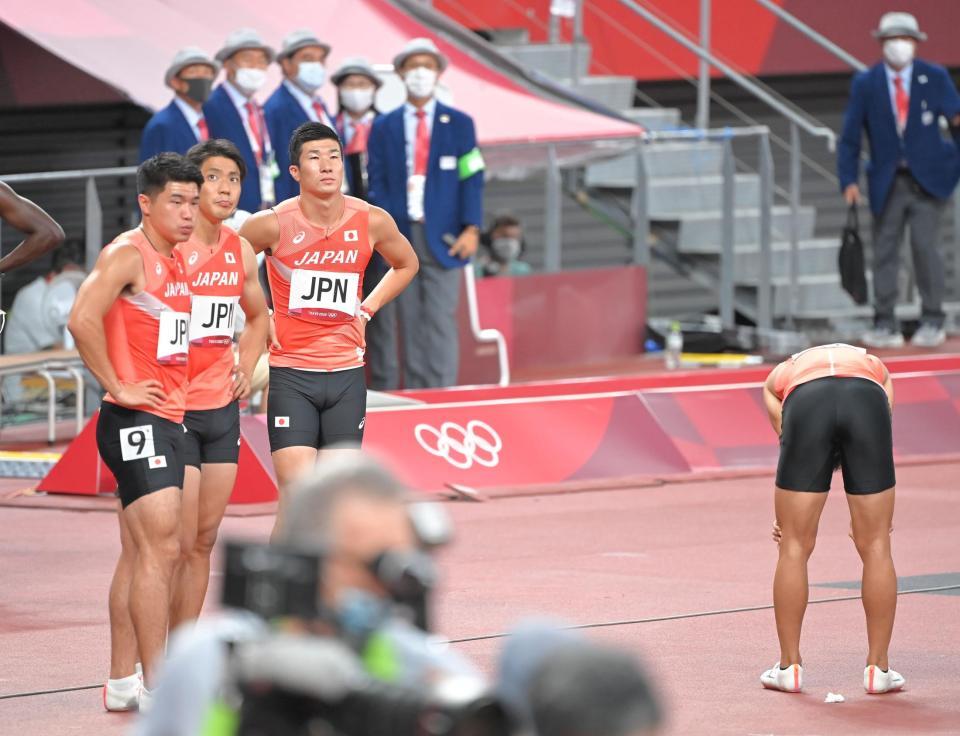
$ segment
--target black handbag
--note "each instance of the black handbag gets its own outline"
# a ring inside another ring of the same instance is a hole
[[[842,232],[838,261],[842,287],[851,297],[856,304],[866,304],[868,300],[868,291],[866,278],[863,246],[859,233],[857,206],[852,204],[848,211],[846,224]]]

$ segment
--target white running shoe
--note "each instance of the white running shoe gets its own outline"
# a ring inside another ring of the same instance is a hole
[[[139,711],[142,713],[148,713],[152,705],[152,692],[147,690],[145,687],[141,687],[139,692],[138,705]]]
[[[904,340],[903,336],[900,332],[889,327],[875,327],[864,334],[861,338],[861,342],[868,347],[879,348],[898,348],[904,346]]]
[[[802,665],[796,664],[790,665],[785,669],[781,669],[779,662],[762,674],[760,680],[764,688],[794,693],[801,692],[803,683],[803,669]]]
[[[864,671],[864,689],[869,694],[880,694],[899,690],[903,688],[905,684],[905,678],[899,673],[889,668],[886,672],[874,665],[868,665]]]
[[[911,339],[911,345],[918,347],[933,348],[942,345],[946,340],[946,334],[944,328],[928,324],[919,327],[913,335]]]
[[[108,679],[103,689],[103,703],[106,710],[112,712],[119,712],[137,710],[139,696],[142,685],[142,677],[136,673],[127,677],[118,679]]]

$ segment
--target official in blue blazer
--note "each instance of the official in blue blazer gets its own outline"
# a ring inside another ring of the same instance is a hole
[[[170,104],[156,112],[147,123],[141,137],[139,160],[142,162],[161,152],[175,152],[183,155],[193,145],[208,138],[207,125],[203,115],[202,106],[209,96],[214,79],[221,66],[200,49],[195,47],[187,47],[177,52],[165,75],[165,84],[176,93]]]
[[[290,175],[288,145],[293,132],[302,124],[309,121],[319,122],[334,129],[334,123],[324,103],[317,93],[326,79],[325,63],[331,47],[309,30],[297,30],[285,36],[278,59],[285,78],[265,103],[264,110],[271,138],[275,143],[277,162],[279,172],[276,183],[277,202],[299,195],[299,185]]]
[[[956,126],[960,123],[960,96],[944,67],[914,58],[917,43],[926,39],[913,15],[906,13],[886,13],[874,34],[881,42],[884,61],[854,76],[837,156],[840,185],[848,205],[853,206],[861,199],[858,184],[862,131],[867,131],[870,152],[867,175],[870,206],[874,217],[873,240],[873,272],[874,328],[863,336],[863,342],[872,347],[898,347],[904,342],[894,313],[898,294],[899,250],[904,228],[909,223],[916,281],[922,302],[921,324],[911,340],[915,346],[934,347],[944,342],[944,269],[939,247],[941,221],[945,204],[960,178],[960,154],[955,141],[944,137],[940,127],[941,117]]]
[[[400,319],[403,359],[403,383],[406,388],[432,388],[456,384],[459,353],[457,313],[463,268],[477,250],[483,214],[484,163],[477,146],[474,122],[469,115],[436,101],[436,81],[448,62],[430,39],[413,39],[393,61],[408,90],[408,99],[402,107],[375,119],[368,144],[369,201],[387,210],[413,245],[421,264],[419,275],[397,300]]]
[[[238,209],[253,213],[276,202],[275,181],[278,171],[274,149],[262,109],[254,96],[266,81],[266,69],[274,57],[274,51],[265,44],[258,33],[251,29],[241,29],[230,34],[215,58],[225,66],[226,78],[213,92],[203,108],[211,138],[226,138],[237,146],[247,165],[247,173],[243,180]]]

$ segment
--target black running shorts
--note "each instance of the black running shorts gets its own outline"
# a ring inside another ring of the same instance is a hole
[[[239,418],[239,406],[236,400],[223,407],[209,410],[191,410],[186,412],[184,419],[184,426],[187,430],[184,438],[185,442],[184,464],[199,468],[206,463],[238,463],[240,441]]]
[[[271,451],[293,446],[307,446],[319,449],[340,443],[359,445],[362,441],[366,407],[366,387],[363,367],[336,372],[318,372],[287,368],[270,367],[268,406],[268,429]]]
[[[825,377],[802,384],[791,392],[784,403],[780,454],[776,482],[779,488],[796,491],[825,492],[830,489],[832,473],[838,463],[842,469],[845,489],[848,494],[865,495],[883,491],[895,486],[891,413],[887,395],[880,385],[867,379],[851,377]]]
[[[184,475],[184,429],[182,425],[150,413],[131,409],[104,401],[101,406],[96,431],[97,445],[100,455],[117,480],[120,499],[124,509],[143,496],[168,487],[182,488]]]

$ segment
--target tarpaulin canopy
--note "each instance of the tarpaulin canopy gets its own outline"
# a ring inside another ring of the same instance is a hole
[[[153,110],[168,103],[172,92],[163,86],[163,74],[175,52],[185,45],[196,45],[214,55],[230,31],[240,27],[254,27],[278,50],[283,36],[297,28],[308,27],[333,47],[326,66],[331,71],[347,56],[363,55],[378,65],[387,64],[411,37],[431,35],[427,28],[385,0],[285,0],[273,3],[256,0],[234,0],[227,5],[189,0],[49,0],[0,0],[0,21],[64,61],[117,90],[124,97]],[[474,116],[481,145],[489,151],[505,144],[515,153],[518,142],[542,146],[551,142],[608,141],[600,147],[610,152],[641,131],[636,125],[537,97],[444,39],[435,38],[439,46],[452,62],[441,80],[457,106]],[[262,94],[269,94],[280,80],[279,68],[272,64],[270,81]],[[325,99],[334,103],[334,90],[328,83],[320,92]]]

